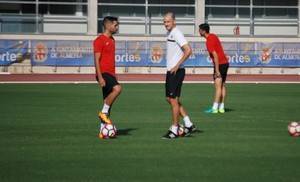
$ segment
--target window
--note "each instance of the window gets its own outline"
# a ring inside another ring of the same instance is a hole
[[[194,28],[195,10],[195,0],[149,0],[147,5],[145,0],[113,0],[115,1],[107,0],[98,0],[98,31],[101,32],[103,31],[102,26],[102,21],[105,16],[117,16],[120,22],[119,31],[120,34],[165,34],[165,30],[163,27],[162,18],[165,13],[169,11],[172,11],[176,13],[177,23],[180,27],[180,25],[187,27],[185,25],[189,26],[189,32],[193,32]]]
[[[34,33],[38,32],[41,33],[56,32],[56,30],[59,32],[65,32],[65,33],[77,31],[81,33],[87,32],[86,28],[87,26],[87,21],[86,17],[87,13],[87,0],[26,0],[6,1],[0,0],[0,12],[1,32],[14,33]],[[38,7],[38,12],[36,12],[36,7]],[[56,18],[52,17],[56,16]]]
[[[145,4],[145,0],[112,0],[114,1],[110,0],[99,0],[98,3],[117,3],[132,4]]]
[[[258,6],[298,6],[298,1],[296,0],[283,0],[285,1],[279,0],[253,0],[253,5]]]
[[[250,0],[225,0],[227,1],[221,0],[207,0],[205,1],[206,5],[250,5]]]
[[[67,1],[57,0],[40,0],[39,11],[40,14],[62,15],[79,15],[86,16],[87,14],[87,0],[71,0]],[[56,4],[56,2],[59,2],[59,4]]]
[[[98,11],[98,16],[102,18],[103,18],[106,16],[127,17],[144,17],[145,15],[145,9],[144,7],[128,6],[99,6]]]
[[[237,25],[239,26],[239,31],[241,35],[261,35],[268,34],[272,35],[272,34],[276,35],[280,34],[279,29],[283,32],[293,32],[290,34],[296,35],[297,30],[298,8],[298,0],[288,0],[284,1],[280,0],[252,0],[254,1],[246,0],[205,0],[205,17],[208,22],[221,34],[232,35]],[[253,3],[253,8],[251,8],[251,3]],[[280,27],[275,30],[274,27]]]
[[[195,0],[148,0],[148,3],[151,4],[195,4]]]
[[[195,14],[194,8],[190,7],[150,7],[149,10],[149,17],[160,17],[165,16],[163,15],[169,11],[174,12],[175,12],[176,19],[177,18],[183,18],[187,17],[194,18]]]
[[[207,0],[206,3],[206,10],[205,8],[206,17],[211,18],[237,18],[235,17],[244,18],[249,18],[250,16],[250,0],[229,0],[225,1],[221,0]],[[241,6],[243,7],[238,7]]]
[[[253,3],[255,8],[254,9],[254,14],[255,18],[264,18],[268,17],[273,18],[297,18],[298,14],[297,1],[293,0],[279,1],[281,0],[254,0]],[[281,6],[290,6],[289,8],[285,7],[281,8]],[[269,7],[267,6],[274,6],[277,8]]]

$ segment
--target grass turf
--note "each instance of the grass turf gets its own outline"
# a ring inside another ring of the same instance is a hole
[[[287,124],[293,120],[300,120],[300,84],[234,84],[228,85],[229,94],[227,105],[229,111],[223,115],[210,115],[203,112],[206,107],[210,105],[213,91],[212,85],[206,84],[185,84],[183,88],[182,100],[192,119],[203,132],[194,133],[192,137],[181,138],[174,140],[164,140],[160,137],[165,133],[170,124],[170,109],[164,99],[164,86],[160,84],[124,84],[122,93],[118,101],[114,106],[112,117],[120,133],[118,139],[110,140],[101,140],[97,138],[97,111],[101,105],[101,93],[97,85],[87,84],[71,85],[46,84],[34,85],[0,85],[0,181],[146,181],[166,182],[171,181],[209,181],[214,182],[231,181],[273,181],[299,181],[300,177],[299,169],[300,157],[300,138],[290,137],[287,132]]]

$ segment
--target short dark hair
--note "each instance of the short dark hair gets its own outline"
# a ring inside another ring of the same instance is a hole
[[[175,13],[170,11],[166,12],[164,16],[171,16],[171,17],[174,21],[176,17],[175,18]]]
[[[113,16],[106,16],[107,17],[104,17],[103,21],[103,25],[104,27],[107,22],[111,22],[118,21],[118,18]]]
[[[205,23],[199,25],[199,29],[203,30],[207,33],[211,32],[210,31],[210,27],[209,24]]]

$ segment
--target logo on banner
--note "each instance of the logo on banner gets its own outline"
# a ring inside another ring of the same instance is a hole
[[[268,64],[271,60],[272,57],[271,56],[272,49],[267,47],[263,48],[262,49],[262,53],[261,51],[260,59],[263,64]]]
[[[136,42],[133,54],[134,58],[134,61],[135,59],[138,63],[141,59],[140,51],[141,47],[141,44],[138,42]]]
[[[115,55],[115,59],[117,63],[139,63],[142,59],[140,52],[142,45],[138,42],[134,43],[136,44],[131,44],[125,48],[126,52],[124,54],[123,52]]]
[[[162,61],[163,55],[163,50],[160,45],[154,45],[151,49],[151,62],[154,63],[160,63]]]
[[[48,49],[46,45],[44,43],[40,42],[36,44],[34,48],[34,60],[37,62],[43,62],[47,59],[48,55]]]

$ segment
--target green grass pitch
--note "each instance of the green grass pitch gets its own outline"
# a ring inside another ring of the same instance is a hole
[[[187,181],[233,182],[238,181],[249,182],[258,181],[269,182],[284,181],[295,182],[300,180],[300,138],[293,138],[288,135],[287,126],[290,121],[300,120],[300,84],[228,84],[229,95],[226,106],[230,111],[222,115],[210,115],[203,112],[211,103],[214,87],[210,84],[184,84],[182,94],[182,100],[192,119],[203,132],[198,132],[189,137],[172,140],[166,140],[160,139],[170,125],[171,120],[170,109],[164,97],[164,84],[123,84],[123,92],[113,108],[112,117],[120,133],[117,139],[111,140],[101,140],[97,137],[98,129],[97,111],[102,105],[100,89],[94,84],[1,84],[0,89],[0,181],[97,181],[164,182]]]

